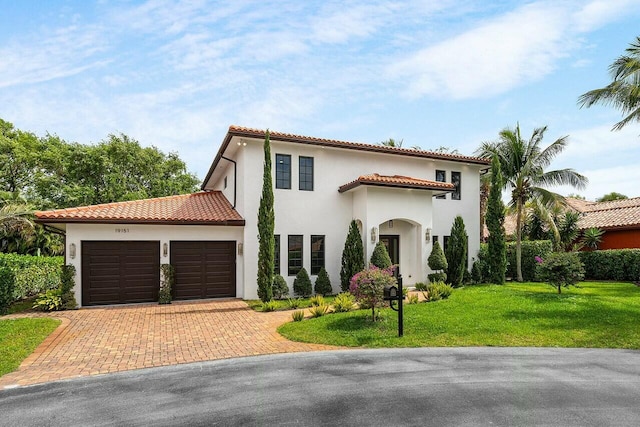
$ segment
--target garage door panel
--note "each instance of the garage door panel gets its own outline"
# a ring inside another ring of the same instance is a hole
[[[82,241],[82,305],[91,305],[148,302],[156,301],[158,297],[160,274],[160,245],[158,241]]]
[[[224,297],[236,297],[235,270],[235,241],[193,241],[189,242],[177,241],[171,241],[171,263],[175,268],[174,299],[190,299]]]

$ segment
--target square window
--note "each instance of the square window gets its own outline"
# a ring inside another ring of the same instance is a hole
[[[276,172],[275,176],[276,186],[277,189],[291,189],[291,156],[282,154],[276,154]]]
[[[299,189],[307,191],[313,191],[314,171],[314,157],[309,157],[299,156]]]
[[[302,269],[303,261],[303,235],[288,235],[288,276],[294,276]]]
[[[311,235],[311,274],[316,276],[325,265],[325,235]]]

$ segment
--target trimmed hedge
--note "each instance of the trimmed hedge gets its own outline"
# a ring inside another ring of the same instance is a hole
[[[36,295],[47,290],[59,288],[61,281],[60,274],[63,263],[63,257],[49,257],[41,256],[21,255],[10,253],[0,253],[0,267],[5,267],[12,271],[15,277],[13,293],[13,301],[21,300],[28,297]]]
[[[579,252],[579,256],[585,268],[585,275],[586,279],[599,280],[632,281],[640,281],[640,249],[615,249],[613,250],[603,250]]]
[[[539,241],[522,241],[522,272],[524,281],[538,281],[536,274],[536,262],[535,257],[538,256],[543,259],[553,251],[553,243],[549,240],[541,240]],[[514,281],[517,276],[516,271],[516,242],[507,242],[507,267],[506,276],[511,277]],[[478,254],[480,264],[481,276],[486,280],[490,275],[488,269],[487,261],[488,251],[487,244],[483,243]]]

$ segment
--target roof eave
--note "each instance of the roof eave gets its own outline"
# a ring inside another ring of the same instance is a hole
[[[36,218],[34,222],[44,224],[79,223],[102,224],[134,224],[157,225],[200,225],[223,226],[245,226],[245,220],[243,219],[226,220],[220,221],[194,220],[163,220],[159,219],[145,220],[122,219],[118,218],[108,219],[80,218]]]
[[[408,189],[412,189],[432,191],[441,191],[445,193],[452,192],[456,189],[454,188],[449,189],[440,187],[430,187],[419,185],[406,184],[392,183],[387,183],[364,181],[356,181],[344,185],[338,188],[338,192],[343,193],[360,186],[369,186],[386,187]]]

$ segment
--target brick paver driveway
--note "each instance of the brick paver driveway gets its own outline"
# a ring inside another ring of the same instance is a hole
[[[144,304],[125,306],[85,309],[49,314],[62,320],[62,324],[23,362],[18,370],[0,378],[0,389],[7,386],[32,384],[80,376],[101,374],[133,369],[154,367],[226,358],[277,353],[334,349],[336,347],[290,342],[276,332],[276,327],[292,318],[290,312],[257,313],[250,309],[242,300],[225,300],[190,302],[175,302],[170,305]]]

